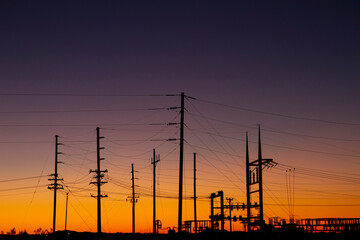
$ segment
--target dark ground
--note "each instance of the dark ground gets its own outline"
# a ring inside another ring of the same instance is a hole
[[[269,232],[252,232],[248,233],[244,232],[236,232],[228,233],[230,232],[211,231],[203,232],[197,235],[184,233],[185,234],[159,234],[155,236],[151,234],[125,234],[121,233],[107,234],[103,234],[101,237],[102,240],[173,240],[246,240],[312,240],[356,240],[360,239],[360,232],[327,233],[305,233],[302,231],[297,229],[292,231],[276,230]],[[51,240],[98,240],[99,238],[96,233],[79,232],[56,232],[55,234],[45,235],[29,235],[25,234],[19,235],[1,235],[0,240]]]

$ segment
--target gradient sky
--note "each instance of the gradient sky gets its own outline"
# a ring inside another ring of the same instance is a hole
[[[131,162],[137,170],[139,201],[137,205],[137,231],[148,232],[152,230],[152,210],[151,206],[152,176],[150,160],[154,147],[161,156],[158,172],[158,217],[165,227],[177,226],[178,142],[163,141],[169,138],[178,138],[178,126],[166,126],[170,122],[179,122],[179,110],[150,110],[154,108],[179,107],[179,96],[145,96],[153,94],[185,94],[197,99],[186,99],[185,160],[185,198],[192,197],[192,152],[198,153],[198,171],[199,219],[207,219],[210,213],[208,195],[220,189],[240,203],[245,202],[245,131],[249,132],[251,158],[256,159],[257,124],[262,124],[263,157],[274,159],[280,165],[264,172],[265,218],[278,216],[287,219],[289,201],[286,180],[286,169],[295,168],[295,214],[297,218],[314,217],[360,217],[360,114],[359,110],[360,48],[360,3],[356,1],[122,1],[0,1],[0,160],[1,164],[0,193],[0,230],[8,231],[13,227],[31,232],[37,228],[50,229],[52,225],[52,192],[47,189],[47,175],[54,171],[54,137],[57,133],[63,143],[59,171],[71,192],[68,229],[82,231],[96,231],[96,201],[88,196],[95,191],[94,186],[88,186],[92,176],[87,172],[96,168],[95,139],[95,128],[100,126],[105,149],[102,153],[106,159],[101,165],[109,170],[108,181],[103,190],[110,196],[103,201],[103,230],[107,232],[131,232],[131,204],[125,200],[130,194]],[[57,229],[64,229],[65,190],[59,197]],[[192,219],[192,200],[185,200],[183,220]],[[241,229],[240,223],[236,223],[233,229]],[[32,177],[25,180],[18,180],[23,177]]]

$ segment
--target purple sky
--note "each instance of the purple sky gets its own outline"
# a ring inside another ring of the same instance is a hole
[[[291,3],[282,0],[275,3],[252,1],[248,3],[236,1],[107,1],[103,3],[96,1],[38,1],[25,3],[21,1],[2,1],[0,22],[1,38],[1,72],[2,92],[81,93],[148,93],[187,92],[188,94],[227,101],[247,101],[252,107],[267,108],[271,105],[279,105],[281,111],[294,105],[306,106],[298,110],[302,113],[315,102],[322,108],[329,104],[342,108],[354,108],[359,100],[357,93],[359,74],[359,4],[355,1],[340,3],[336,1],[306,1],[302,3]],[[285,98],[288,105],[281,107]]]

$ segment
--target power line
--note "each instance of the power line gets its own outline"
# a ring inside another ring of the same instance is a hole
[[[263,130],[269,132],[277,133],[282,134],[309,138],[322,139],[336,141],[356,142],[360,142],[360,139],[354,139],[338,138],[319,136],[302,134],[285,131],[281,131],[268,129],[264,128]],[[209,120],[227,124],[232,125],[238,127],[244,127],[254,129],[256,128],[254,124],[249,125],[245,125],[233,122],[217,119],[210,117],[202,115],[195,114],[193,113],[189,113],[189,115]],[[205,129],[216,129],[214,128],[202,128]],[[203,133],[207,133],[209,132],[205,132]],[[196,130],[199,131],[201,130]]]
[[[27,177],[12,179],[4,180],[0,180],[0,183],[8,182],[19,181],[33,179],[37,179],[43,177],[48,177],[51,175],[41,175],[39,176]]]
[[[319,154],[332,155],[340,156],[353,157],[357,158],[360,157],[359,155],[344,154],[331,152],[321,151],[314,150],[308,149],[291,147],[264,143],[262,144],[265,145],[273,147],[288,149],[299,151],[315,153]],[[239,138],[228,136],[223,135],[195,129],[189,128],[189,130],[205,134],[212,136],[216,136],[229,139],[241,141],[243,142],[244,140]],[[252,141],[250,141],[248,142],[254,143],[256,143]]]
[[[50,143],[54,143],[51,141],[0,141],[0,144],[39,144]]]
[[[356,207],[360,206],[360,204],[297,204],[294,206],[302,207],[300,206],[307,207]],[[280,204],[263,204],[266,205],[273,206],[277,206]]]
[[[347,177],[349,175],[359,176],[359,174],[357,173],[353,173],[334,171],[328,171],[324,170],[316,169],[301,167],[297,166],[297,167],[292,166],[280,163],[279,162],[279,166],[285,166],[287,168],[295,168],[299,170],[300,169],[308,170],[311,171],[315,171],[331,174],[342,174]]]
[[[210,135],[211,137],[217,144],[219,146],[225,151],[226,151],[225,147],[216,140],[216,138],[215,138],[211,135]],[[236,153],[236,152],[228,142],[223,138],[223,141],[227,146],[229,148],[234,152]],[[220,136],[221,136],[217,130],[212,125],[209,121],[207,121],[208,125],[213,128],[214,131]],[[191,105],[199,114],[203,116],[203,114],[189,101]],[[232,156],[233,161],[237,163],[238,163],[237,160],[235,160]],[[198,120],[197,122],[201,127],[202,125]],[[241,167],[243,167],[240,164],[238,165]]]
[[[163,125],[167,125],[167,123],[150,123],[146,124],[142,123],[92,123],[94,124],[88,123],[83,123],[81,124],[0,124],[0,127],[84,127],[103,126],[148,126]]]
[[[354,174],[355,177],[347,176],[352,174],[345,174],[345,172],[342,176],[341,173],[337,172],[333,172],[321,170],[306,168],[298,167],[300,168],[296,168],[298,174],[305,175],[318,178],[323,178],[328,180],[343,181],[353,183],[353,182],[358,183],[360,182],[360,178],[356,177],[359,175]],[[290,166],[283,164],[279,164],[279,168],[285,170]]]
[[[31,96],[50,97],[163,97],[176,96],[180,96],[177,94],[81,94],[53,93],[0,93],[0,96]]]
[[[168,110],[168,108],[162,107],[160,108],[135,108],[115,109],[90,109],[86,110],[82,109],[74,110],[48,110],[20,111],[0,111],[0,114],[37,114],[56,113],[79,113],[98,112],[113,112],[132,111],[149,111],[164,110]]]
[[[236,106],[229,105],[221,103],[219,103],[207,100],[199,99],[194,99],[200,102],[226,107],[243,111],[252,112],[274,116],[287,118],[299,120],[309,121],[325,123],[332,124],[344,125],[355,126],[360,126],[360,123],[354,123],[335,121],[325,120],[312,118],[297,116],[270,112],[258,110],[247,108]]]
[[[311,138],[322,139],[329,140],[340,141],[355,142],[359,142],[360,140],[360,139],[351,139],[337,138],[325,137],[310,135],[301,134],[297,133],[288,132],[275,130],[265,129],[263,129],[264,131],[276,133],[288,135],[292,135],[295,136]]]
[[[11,191],[21,190],[26,189],[31,189],[41,187],[46,187],[49,185],[38,185],[34,186],[30,186],[22,187],[12,188],[4,189],[0,189],[0,192]]]

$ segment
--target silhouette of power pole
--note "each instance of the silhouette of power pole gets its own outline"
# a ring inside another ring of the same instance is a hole
[[[66,204],[65,219],[65,232],[67,229],[67,220],[68,206],[68,197],[69,193],[67,191],[66,196]]]
[[[262,175],[263,163],[261,145],[260,126],[259,124],[258,129],[258,171],[259,177],[258,181],[259,185],[259,198],[260,208],[259,206],[260,212],[259,211],[260,220],[260,228],[261,226],[262,228],[264,219],[263,218],[263,180]],[[272,161],[272,159],[268,159],[271,161]]]
[[[100,150],[105,148],[104,147],[100,147],[100,139],[104,138],[105,137],[100,137],[99,128],[99,127],[96,128],[97,134],[97,169],[95,170],[90,170],[90,173],[95,173],[94,178],[97,180],[89,183],[97,186],[97,195],[92,195],[91,193],[91,197],[97,198],[97,232],[100,236],[101,232],[101,198],[107,197],[107,195],[106,194],[102,195],[101,192],[101,185],[102,185],[108,182],[102,180],[104,177],[106,172],[108,172],[108,170],[101,170],[100,165],[100,161],[105,159],[100,157]]]
[[[181,95],[181,107],[180,114],[181,112],[180,132],[180,146],[179,173],[179,188],[178,207],[178,233],[182,232],[182,204],[183,184],[183,156],[184,148],[183,144],[184,138],[184,92],[182,92]]]
[[[196,153],[194,153],[194,216],[195,234],[197,233],[197,219],[196,198],[197,200],[196,193]]]
[[[226,199],[228,202],[229,210],[230,224],[230,232],[232,232],[232,216],[231,214],[232,210],[232,206],[231,201],[232,203],[233,198],[227,197]]]
[[[59,162],[58,161],[58,155],[63,153],[59,152],[58,151],[58,146],[63,144],[59,143],[58,142],[58,135],[55,135],[55,173],[50,175],[50,176],[54,177],[47,180],[52,181],[54,181],[48,187],[48,189],[53,190],[54,190],[54,197],[53,216],[53,233],[55,233],[56,229],[56,209],[57,191],[59,189],[63,189],[63,187],[62,185],[58,183],[58,181],[62,181],[63,179],[58,178],[58,169],[57,167]]]
[[[156,155],[155,149],[153,149],[153,157],[151,160],[151,164],[153,164],[153,234],[157,234],[157,229],[156,212],[156,165],[160,160],[160,155]]]
[[[250,216],[251,212],[250,205],[250,191],[251,177],[249,159],[248,139],[248,132],[246,132],[246,188],[247,206],[247,231],[250,231],[250,226],[251,220]]]
[[[135,196],[135,185],[134,168],[133,164],[131,164],[132,168],[132,172],[131,170],[132,176],[132,196],[127,198],[126,200],[128,201],[129,200],[132,204],[132,232],[134,235],[135,231],[135,204],[137,201],[138,196]]]
[[[248,143],[248,139],[246,134],[246,168],[247,174],[246,172],[247,196],[247,215],[248,231],[250,231],[252,226],[259,226],[261,229],[264,225],[263,210],[263,179],[262,175],[263,167],[272,167],[278,164],[271,159],[266,159],[262,158],[261,141],[260,126],[259,124],[258,131],[258,159],[251,162],[249,162]],[[252,203],[251,195],[258,194],[258,202]],[[254,208],[258,211],[258,214],[253,216],[251,214],[251,209]],[[254,187],[256,189],[251,189]]]

